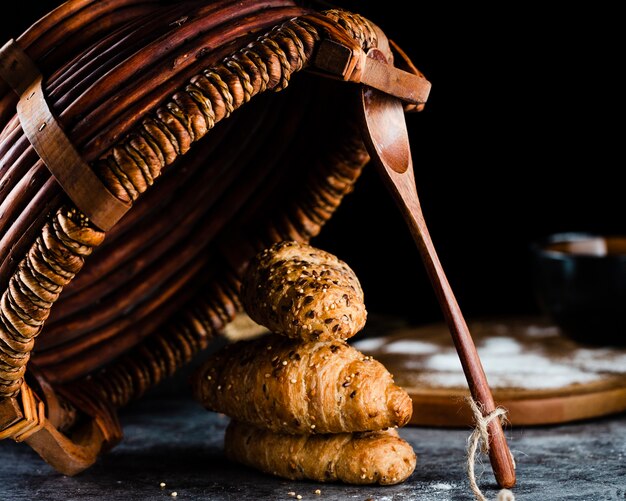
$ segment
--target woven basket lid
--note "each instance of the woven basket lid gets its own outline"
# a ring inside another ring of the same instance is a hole
[[[15,77],[13,87],[23,91],[21,98],[6,85],[0,85],[0,293],[0,428],[0,436],[25,440],[60,471],[71,474],[86,468],[94,459],[77,460],[71,447],[85,447],[96,453],[119,440],[120,432],[113,409],[124,405],[192,359],[239,312],[239,278],[249,259],[261,249],[281,240],[307,241],[317,234],[353,186],[369,157],[360,137],[355,84],[322,77],[314,61],[326,41],[357,54],[387,41],[377,27],[359,15],[337,10],[319,12],[292,0],[186,1],[173,3],[139,0],[70,0],[48,14],[4,50],[30,70],[53,117],[33,124],[26,97],[31,83]],[[68,142],[56,162],[43,155],[27,131],[34,126],[35,135],[56,125]],[[60,432],[71,429],[80,412],[95,417],[91,438],[73,439]],[[57,459],[37,438],[43,429],[72,459]],[[109,218],[106,196],[127,212],[120,218]],[[79,175],[62,172],[76,153]],[[96,174],[90,184],[84,181],[80,169]]]

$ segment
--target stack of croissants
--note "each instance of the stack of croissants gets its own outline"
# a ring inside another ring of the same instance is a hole
[[[230,343],[209,356],[191,380],[195,397],[206,409],[227,415],[231,419],[225,434],[225,453],[230,459],[273,475],[294,480],[307,479],[316,481],[390,485],[402,482],[410,476],[416,466],[416,456],[410,444],[400,437],[397,430],[411,420],[412,402],[406,391],[394,384],[393,377],[382,364],[349,345],[347,341],[364,327],[367,315],[361,285],[352,269],[334,255],[306,244],[293,241],[283,241],[259,253],[250,263],[242,281],[241,294],[244,310],[254,322],[268,329],[271,333]]]

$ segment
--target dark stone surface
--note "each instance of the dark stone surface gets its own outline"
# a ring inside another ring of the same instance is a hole
[[[0,501],[64,500],[139,500],[170,499],[173,491],[177,492],[176,500],[201,500],[229,501],[295,499],[287,494],[294,490],[303,500],[410,501],[472,500],[463,463],[468,429],[403,428],[400,433],[415,447],[419,463],[412,476],[404,484],[384,487],[363,487],[287,481],[262,474],[248,468],[230,463],[222,454],[222,440],[227,418],[204,410],[186,395],[177,397],[156,395],[133,404],[120,414],[126,436],[121,444],[104,456],[89,470],[73,478],[65,477],[55,472],[24,444],[5,441],[0,444]],[[585,501],[626,499],[626,414],[590,422],[551,427],[507,429],[509,444],[517,459],[518,485],[514,490],[517,500]],[[488,499],[495,499],[498,492],[486,457],[476,470],[482,473],[479,483]],[[164,482],[168,485],[161,490],[159,482]],[[315,489],[321,489],[321,496],[314,493]]]

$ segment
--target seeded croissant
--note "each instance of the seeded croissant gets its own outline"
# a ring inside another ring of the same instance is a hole
[[[388,485],[400,483],[408,478],[416,467],[416,456],[410,444],[399,437],[395,429],[365,433],[346,433],[331,435],[286,435],[260,429],[231,420],[225,435],[225,452],[229,458],[267,473],[294,480],[307,479],[323,482],[339,481],[352,484],[375,484]]]
[[[347,339],[353,336],[364,327],[367,315],[361,286],[354,272],[346,263],[329,253],[306,244],[293,241],[282,241],[261,252],[251,261],[242,280],[241,295],[244,309],[252,319],[272,332],[303,340],[322,340]]]
[[[205,362],[193,380],[194,397],[209,410],[223,413],[237,420],[277,432],[296,434],[359,432],[406,425],[412,415],[412,402],[406,391],[394,384],[392,376],[382,364],[340,340],[303,343],[277,335],[267,335],[260,338],[241,341],[227,345]]]

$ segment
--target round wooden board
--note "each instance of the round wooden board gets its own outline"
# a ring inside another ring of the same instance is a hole
[[[626,411],[626,349],[583,346],[563,336],[558,328],[542,319],[532,318],[477,320],[468,323],[497,405],[508,410],[507,419],[511,425],[548,425],[600,417]],[[446,324],[434,324],[417,327],[400,327],[381,337],[366,336],[351,343],[359,350],[383,363],[394,376],[395,382],[407,390],[413,400],[414,410],[410,424],[427,426],[458,427],[472,425],[471,411],[466,401],[469,390]]]

